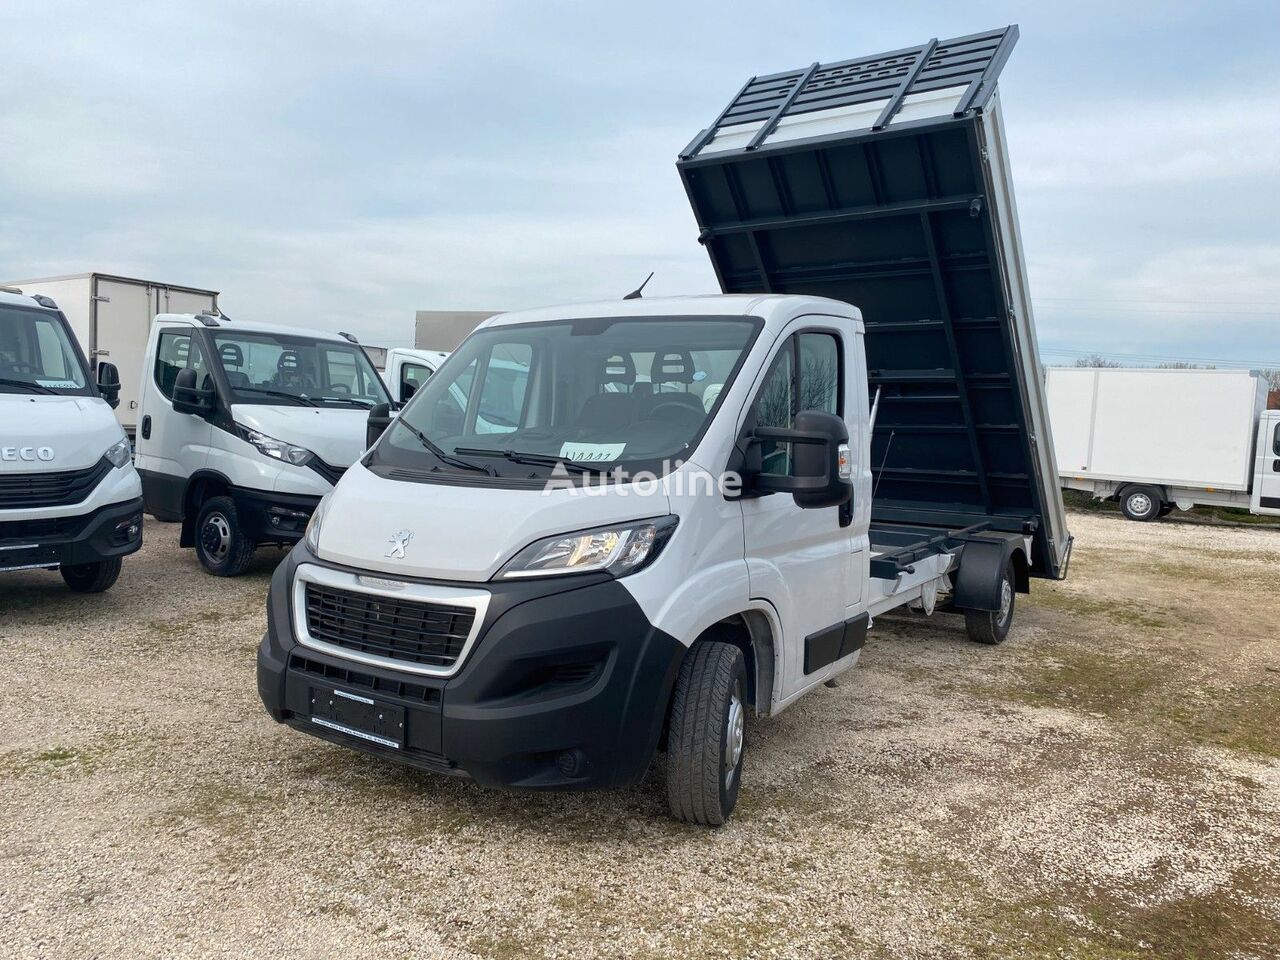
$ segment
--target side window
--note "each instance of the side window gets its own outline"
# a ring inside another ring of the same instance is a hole
[[[186,332],[161,332],[158,344],[154,374],[157,385],[166,398],[172,399],[174,383],[179,371],[185,368],[191,368],[203,373],[206,367],[199,344]]]
[[[400,371],[400,395],[402,399],[407,399],[413,395],[431,375],[431,370],[424,365],[415,363],[404,363]]]
[[[1276,454],[1280,456],[1280,424],[1277,424],[1273,442],[1273,449]]]
[[[792,428],[797,413],[803,410],[818,410],[838,415],[842,412],[843,385],[838,340],[832,333],[804,332],[791,336],[776,355],[755,402],[753,413],[756,427]],[[772,474],[788,474],[791,468],[791,444],[783,442],[766,441],[761,444],[762,471]]]

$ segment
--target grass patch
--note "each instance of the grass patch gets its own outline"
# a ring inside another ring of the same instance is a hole
[[[1171,621],[1163,615],[1165,611],[1154,611],[1148,606],[1129,600],[1114,600],[1081,596],[1055,585],[1047,585],[1046,589],[1039,589],[1024,601],[1032,606],[1079,615],[1104,618],[1119,626],[1152,630],[1165,628],[1171,625]]]

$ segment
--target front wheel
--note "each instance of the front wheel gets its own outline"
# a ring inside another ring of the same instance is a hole
[[[234,502],[228,496],[219,496],[210,499],[202,505],[196,524],[195,547],[198,558],[206,571],[216,576],[236,576],[242,573],[251,562],[256,545],[247,539],[240,524]]]
[[[78,593],[99,593],[105,591],[115,584],[120,574],[122,566],[122,559],[118,557],[89,563],[62,566],[59,571],[69,589]]]
[[[667,791],[670,811],[677,820],[717,827],[726,823],[737,802],[745,753],[746,671],[742,650],[731,644],[715,641],[699,643],[687,654],[675,686],[668,734]]]
[[[1007,638],[1014,618],[1015,600],[1016,596],[1013,563],[1008,562],[1003,573],[999,589],[1000,607],[995,611],[973,610],[965,610],[966,632],[971,640],[988,645],[1002,644]]]

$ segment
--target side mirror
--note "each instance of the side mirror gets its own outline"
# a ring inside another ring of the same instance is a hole
[[[385,402],[374,405],[369,411],[366,429],[366,449],[371,448],[389,426],[392,421],[391,405]]]
[[[118,369],[112,362],[100,361],[97,365],[97,385],[99,393],[112,409],[117,408],[119,404],[120,381]]]
[[[192,368],[184,368],[177,373],[174,384],[172,402],[175,411],[180,413],[201,416],[207,415],[214,410],[216,398],[215,390],[200,389],[197,385],[199,373]]]
[[[744,475],[745,486],[764,492],[791,493],[797,506],[807,509],[841,505],[852,497],[851,466],[847,427],[841,418],[823,411],[805,410],[796,415],[794,428],[756,428],[750,438],[753,446]],[[759,444],[766,441],[790,444],[792,451],[790,472],[784,475],[763,472],[760,466]]]
[[[402,403],[408,402],[416,392],[418,386],[415,382],[407,380],[401,380],[400,399]]]

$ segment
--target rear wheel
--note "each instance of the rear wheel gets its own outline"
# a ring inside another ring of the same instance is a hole
[[[1120,500],[1121,510],[1125,517],[1133,521],[1144,522],[1154,520],[1163,515],[1164,498],[1160,491],[1152,487],[1132,487],[1125,491]]]
[[[252,559],[256,545],[247,539],[241,526],[234,503],[230,497],[220,496],[209,499],[203,504],[198,515],[195,533],[195,547],[199,560],[206,571],[216,576],[237,576],[245,570]]]
[[[670,812],[678,820],[710,826],[724,825],[736,805],[745,753],[746,673],[742,650],[731,644],[709,640],[695,646],[686,656],[675,687],[668,735],[667,790]]]
[[[1014,618],[1015,600],[1016,596],[1013,565],[1011,561],[1005,567],[999,589],[1000,607],[995,611],[965,610],[965,621],[967,634],[971,640],[988,645],[999,645],[1007,639]]]
[[[90,563],[73,565],[65,565],[60,568],[61,575],[70,590],[80,593],[101,593],[114,585],[118,578],[122,567],[122,559],[118,557]]]

